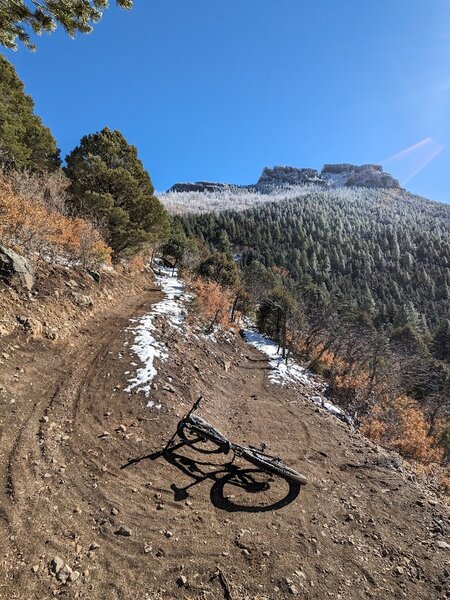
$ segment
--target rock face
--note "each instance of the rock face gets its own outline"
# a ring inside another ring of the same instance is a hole
[[[231,186],[227,184],[221,183],[210,182],[200,181],[201,182],[189,183],[178,183],[170,188],[169,192],[205,192],[222,191],[230,187],[238,187],[236,186]]]
[[[327,181],[333,187],[341,187],[339,186],[352,187],[385,188],[400,188],[399,182],[389,174],[384,172],[381,165],[371,164],[367,164],[358,166],[349,164],[326,164],[322,170],[321,174],[321,178]]]
[[[30,261],[18,254],[12,250],[0,245],[0,279],[4,281],[9,285],[23,287],[30,291],[34,284],[34,280],[33,269]]]
[[[382,165],[372,164],[366,164],[358,166],[347,163],[339,163],[337,164],[325,164],[323,168],[321,173],[322,175],[331,174],[339,174],[352,172],[371,171],[375,171],[382,172],[383,170]]]
[[[265,167],[256,186],[258,188],[269,185],[273,186],[286,185],[299,185],[311,183],[324,183],[317,170],[309,168],[300,168],[277,166],[273,168]]]
[[[270,188],[296,185],[313,184],[328,187],[357,187],[380,188],[400,188],[399,182],[387,173],[383,172],[382,166],[374,164],[354,165],[347,163],[340,164],[326,164],[320,173],[313,169],[286,167],[265,168],[256,186],[257,190],[264,191]]]
[[[273,189],[281,187],[312,184],[324,187],[357,187],[380,188],[400,188],[399,182],[389,174],[384,172],[382,166],[375,164],[353,165],[349,163],[325,164],[320,174],[317,170],[310,168],[298,168],[286,166],[265,167],[257,183],[249,186],[240,186],[229,184],[205,182],[187,183],[176,183],[168,192],[208,192],[228,190],[246,189],[266,193],[270,193]]]

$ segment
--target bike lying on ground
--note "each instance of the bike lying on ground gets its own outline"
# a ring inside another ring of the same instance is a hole
[[[177,428],[177,433],[184,442],[201,452],[219,452],[227,454],[231,451],[234,455],[245,459],[267,473],[274,474],[303,485],[307,484],[307,478],[293,469],[285,465],[280,458],[268,455],[263,451],[251,446],[248,447],[239,445],[228,440],[224,435],[205,420],[193,413],[198,409],[203,397],[199,397],[191,409],[179,422]],[[196,445],[199,442],[212,442],[215,448],[211,449],[203,450]]]

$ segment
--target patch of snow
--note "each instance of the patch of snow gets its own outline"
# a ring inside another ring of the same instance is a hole
[[[138,357],[143,364],[136,372],[136,376],[128,380],[129,385],[124,390],[129,393],[133,391],[142,392],[147,396],[150,394],[151,387],[151,383],[157,373],[154,363],[155,359],[163,361],[167,359],[168,355],[168,351],[164,344],[156,340],[153,334],[156,328],[153,322],[155,315],[151,313],[140,319],[138,325],[134,328],[135,336],[134,343],[131,347],[131,351]]]
[[[147,404],[147,408],[153,408],[153,407],[159,410],[162,406],[163,405],[159,403],[155,403],[155,401],[150,400]]]
[[[286,385],[290,383],[297,382],[304,384],[314,385],[315,384],[310,373],[304,368],[292,361],[287,364],[278,351],[278,344],[257,331],[248,327],[243,330],[244,339],[263,353],[269,357],[269,366],[271,370],[269,377],[269,381],[282,385]]]
[[[130,320],[137,325],[131,327],[135,335],[133,344],[129,349],[141,360],[142,366],[136,370],[135,376],[127,381],[129,385],[124,389],[128,393],[134,391],[144,393],[148,398],[150,394],[152,381],[157,374],[157,370],[155,366],[155,360],[166,361],[169,355],[167,347],[155,337],[156,326],[154,320],[160,315],[164,315],[166,322],[173,327],[180,328],[186,316],[184,304],[189,297],[185,292],[184,287],[178,276],[176,269],[169,269],[159,264],[156,274],[156,279],[165,297],[159,302],[153,305],[150,312],[139,319]],[[159,409],[162,406],[149,399],[147,406]]]
[[[323,408],[335,416],[339,418],[343,418],[346,416],[343,410],[338,407],[332,403],[326,400],[320,396],[312,396],[311,399],[315,404]]]
[[[190,296],[185,293],[184,285],[178,277],[177,270],[165,267],[160,264],[156,274],[156,280],[159,284],[165,296],[163,300],[154,305],[151,312],[152,315],[160,314],[166,316],[171,324],[175,326],[180,326],[184,321],[186,316],[186,312],[184,308],[184,302],[188,300]]]
[[[312,374],[308,370],[291,360],[286,365],[286,362],[279,353],[278,344],[248,325],[243,331],[243,336],[246,341],[264,354],[269,357],[269,366],[271,370],[269,376],[271,382],[282,386],[297,383],[310,386],[323,393],[327,386],[318,382]],[[352,424],[353,420],[341,409],[321,396],[316,395],[311,397],[312,402],[326,410],[331,414],[347,423]]]

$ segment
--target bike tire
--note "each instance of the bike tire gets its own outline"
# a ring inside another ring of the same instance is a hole
[[[277,458],[249,448],[244,448],[240,454],[244,458],[256,466],[269,473],[275,474],[303,485],[307,484],[307,479],[304,475],[285,465],[282,461]]]
[[[230,442],[225,438],[226,437],[199,416],[191,416],[189,421],[180,421],[177,428],[177,432],[180,438],[189,445],[194,445],[196,440],[192,440],[186,432],[186,430],[194,433],[201,437],[203,437],[215,444],[218,448],[217,452],[221,452],[228,454],[230,450]],[[203,452],[209,453],[211,450],[204,450]],[[197,450],[202,451],[200,448],[196,447]]]

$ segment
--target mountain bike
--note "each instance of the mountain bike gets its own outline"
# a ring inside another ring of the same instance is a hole
[[[307,478],[293,469],[287,466],[278,458],[265,453],[265,444],[259,449],[252,446],[243,446],[230,441],[219,431],[204,419],[194,414],[204,397],[200,396],[189,411],[179,422],[177,426],[177,434],[186,444],[193,447],[198,451],[208,453],[220,452],[226,454],[233,452],[235,456],[243,458],[267,473],[276,475],[303,485],[307,484]],[[200,444],[211,443],[206,449],[198,445],[199,441]]]

